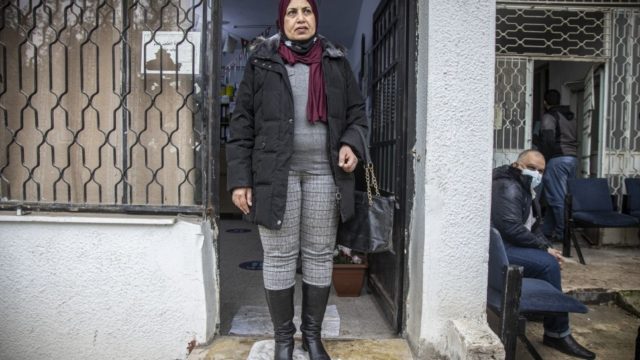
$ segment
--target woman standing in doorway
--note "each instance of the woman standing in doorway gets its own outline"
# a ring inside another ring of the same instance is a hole
[[[350,218],[354,211],[354,170],[358,162],[358,155],[365,154],[363,140],[368,130],[363,100],[344,51],[317,33],[318,11],[315,0],[280,0],[278,16],[279,34],[267,39],[258,39],[253,48],[238,93],[227,145],[228,185],[234,204],[258,226],[264,253],[263,276],[267,302],[274,327],[275,359],[292,359],[296,329],[293,323],[295,278],[298,253],[302,254],[303,281],[302,286],[302,322],[301,327],[303,346],[312,359],[330,359],[321,342],[321,327],[330,290],[333,254],[338,224]]]

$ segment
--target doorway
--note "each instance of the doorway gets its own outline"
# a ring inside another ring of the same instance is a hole
[[[601,172],[601,162],[598,158],[602,155],[600,134],[604,116],[604,104],[605,64],[600,62],[554,61],[534,61],[533,102],[533,117],[532,134],[534,138],[540,129],[540,120],[544,112],[544,93],[550,89],[557,89],[562,95],[561,105],[568,105],[576,117],[578,133],[578,160],[577,177],[597,177]]]
[[[569,106],[576,117],[578,132],[578,154],[579,160],[578,177],[594,177],[602,175],[602,158],[604,154],[604,146],[602,137],[607,96],[606,92],[607,64],[603,61],[577,61],[570,59],[547,60],[516,56],[497,56],[496,62],[495,124],[494,133],[494,167],[513,163],[520,152],[535,147],[536,138],[540,130],[540,123],[544,110],[543,100],[545,92],[550,89],[557,89],[561,94],[561,104]]]
[[[405,297],[404,254],[406,227],[409,222],[408,199],[412,193],[406,150],[411,145],[408,139],[415,131],[414,119],[406,110],[409,103],[410,66],[409,33],[412,22],[408,18],[415,15],[415,3],[405,0],[351,1],[347,3],[336,0],[319,2],[320,19],[318,32],[333,41],[346,47],[349,60],[367,101],[367,109],[371,123],[370,145],[374,164],[382,193],[396,197],[399,205],[395,215],[394,234],[394,251],[369,256],[370,267],[367,285],[359,298],[339,298],[332,289],[327,316],[332,319],[333,304],[339,318],[340,328],[334,337],[349,338],[385,338],[397,336],[402,330],[403,306]],[[237,332],[249,326],[268,333],[270,326],[262,285],[261,261],[262,251],[256,226],[243,221],[231,202],[225,186],[225,144],[228,122],[233,112],[233,91],[240,84],[244,67],[249,54],[247,47],[255,36],[269,36],[278,32],[274,24],[277,2],[258,0],[253,5],[230,0],[222,0],[221,67],[219,75],[221,112],[220,123],[220,210],[219,243],[221,324],[220,331],[221,335],[252,335]],[[300,305],[301,279],[298,274],[295,304]],[[251,317],[255,318],[263,316],[264,323],[248,322]]]

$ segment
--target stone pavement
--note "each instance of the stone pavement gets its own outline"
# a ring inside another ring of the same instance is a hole
[[[597,359],[630,360],[634,359],[635,343],[638,328],[640,324],[640,318],[630,314],[613,304],[605,304],[601,305],[589,305],[589,314],[574,314],[570,316],[573,335],[578,342],[597,354]],[[563,360],[571,360],[575,358],[563,354],[542,344],[543,327],[541,322],[527,322],[527,336],[544,359]],[[517,359],[522,360],[533,359],[519,343]]]
[[[597,248],[591,248],[584,246],[582,250],[585,258],[586,266],[579,263],[574,249],[572,249],[572,258],[567,259],[567,263],[563,267],[563,290],[570,293],[590,290],[594,290],[608,292],[614,292],[622,290],[640,290],[640,249],[636,248],[613,248],[609,247]],[[561,246],[554,246],[558,248]]]
[[[326,348],[333,360],[414,360],[411,352],[405,340],[401,339],[351,340],[323,340]],[[269,360],[273,359],[273,344],[272,340],[241,337],[219,337],[209,347],[196,349],[189,355],[188,360]],[[301,342],[297,338],[294,360],[307,360],[308,356],[301,348]]]
[[[612,247],[590,248],[585,244],[583,249],[586,265],[579,264],[573,248],[573,257],[567,260],[562,269],[563,289],[587,304],[590,312],[586,314],[572,314],[570,318],[573,335],[582,344],[597,354],[597,359],[633,359],[638,328],[640,323],[640,248],[616,248]],[[529,321],[527,325],[527,336],[539,352],[543,359],[564,360],[575,359],[542,345],[543,323]],[[519,343],[517,360],[533,359]],[[628,306],[623,310],[619,305],[622,301]]]
[[[576,257],[568,259],[563,268],[563,286],[565,290],[587,303],[590,310],[589,314],[579,314],[571,315],[572,331],[577,340],[596,353],[599,359],[633,359],[637,330],[640,324],[640,248],[591,248],[584,246],[583,251],[588,265],[579,264]],[[405,339],[377,339],[355,340],[332,339],[323,341],[333,360],[409,360],[413,358]],[[188,360],[247,360],[254,346],[253,360],[269,358],[272,342],[266,337],[218,337],[211,346],[194,350]],[[542,324],[538,322],[528,322],[527,333],[529,338],[544,359],[561,360],[574,359],[542,345]],[[532,359],[520,345],[517,360],[527,360]],[[300,342],[299,337],[296,342],[298,359],[307,359],[306,354],[300,350]],[[622,298],[630,307],[631,312],[621,309],[617,304]]]

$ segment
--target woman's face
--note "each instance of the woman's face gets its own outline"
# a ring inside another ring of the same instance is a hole
[[[304,41],[310,39],[316,32],[316,19],[311,6],[307,0],[291,0],[285,13],[284,22],[284,32],[288,39],[296,41]]]

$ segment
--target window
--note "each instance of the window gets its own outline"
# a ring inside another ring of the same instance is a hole
[[[207,156],[207,108],[204,96],[206,88],[204,65],[207,27],[207,14],[211,11],[202,2],[175,0],[164,2],[108,0],[104,1],[12,1],[4,2],[0,10],[3,22],[0,26],[0,154],[0,204],[35,204],[44,208],[55,205],[71,209],[77,206],[103,207],[203,207],[206,185],[204,179],[210,162]]]

